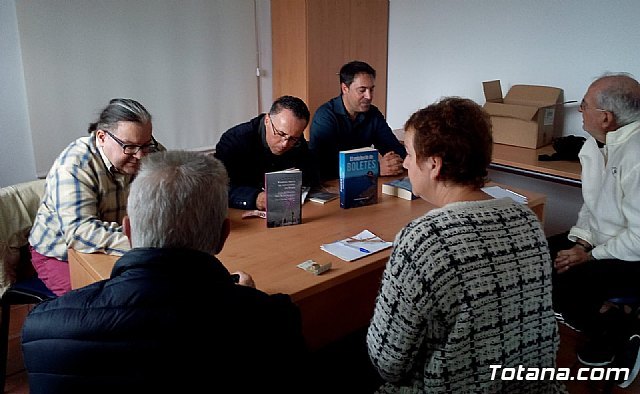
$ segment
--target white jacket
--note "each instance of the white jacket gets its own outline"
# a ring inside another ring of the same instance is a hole
[[[588,138],[581,149],[579,156],[582,166],[582,191],[584,202],[579,213],[577,222],[569,234],[569,239],[573,241],[580,238],[595,246],[592,252],[593,257],[597,259],[613,258],[628,261],[640,261],[640,120],[606,134],[606,144],[602,149],[598,148],[596,141],[593,137]]]

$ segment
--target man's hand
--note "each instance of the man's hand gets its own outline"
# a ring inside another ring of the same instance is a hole
[[[237,274],[239,277],[237,284],[241,285],[250,287],[255,288],[255,284],[251,276],[247,273],[243,271],[237,271],[231,274]]]
[[[579,245],[574,245],[571,249],[563,250],[559,251],[556,258],[554,262],[554,266],[559,274],[567,271],[572,267],[583,263],[592,259],[590,252],[586,252],[584,248]]]
[[[257,209],[262,211],[266,210],[266,191],[265,193],[264,191],[259,193],[256,199],[256,207]]]
[[[402,174],[404,170],[402,164],[403,164],[403,160],[400,155],[399,155],[393,151],[389,151],[383,156],[379,155],[380,169],[380,176],[393,176]]]

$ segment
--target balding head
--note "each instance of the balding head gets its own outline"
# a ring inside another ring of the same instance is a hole
[[[600,77],[593,82],[589,89],[594,95],[597,107],[608,111],[614,114],[618,128],[640,120],[640,83],[629,74],[625,73],[618,73],[616,74],[608,74]]]

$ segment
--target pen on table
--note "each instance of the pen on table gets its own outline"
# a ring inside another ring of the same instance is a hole
[[[361,252],[366,253],[371,253],[370,251],[364,248],[352,245],[345,242],[342,242],[342,245],[358,250]]]

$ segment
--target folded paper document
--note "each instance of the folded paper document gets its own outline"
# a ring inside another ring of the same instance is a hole
[[[365,230],[355,236],[327,244],[321,245],[321,249],[345,261],[352,261],[369,255],[388,248],[392,246],[392,242],[388,242],[383,240],[374,234],[367,230]]]
[[[492,186],[488,187],[485,187],[481,189],[488,194],[495,198],[501,198],[508,197],[521,204],[527,204],[527,197],[521,194],[515,192],[511,190],[503,188],[499,186]]]

